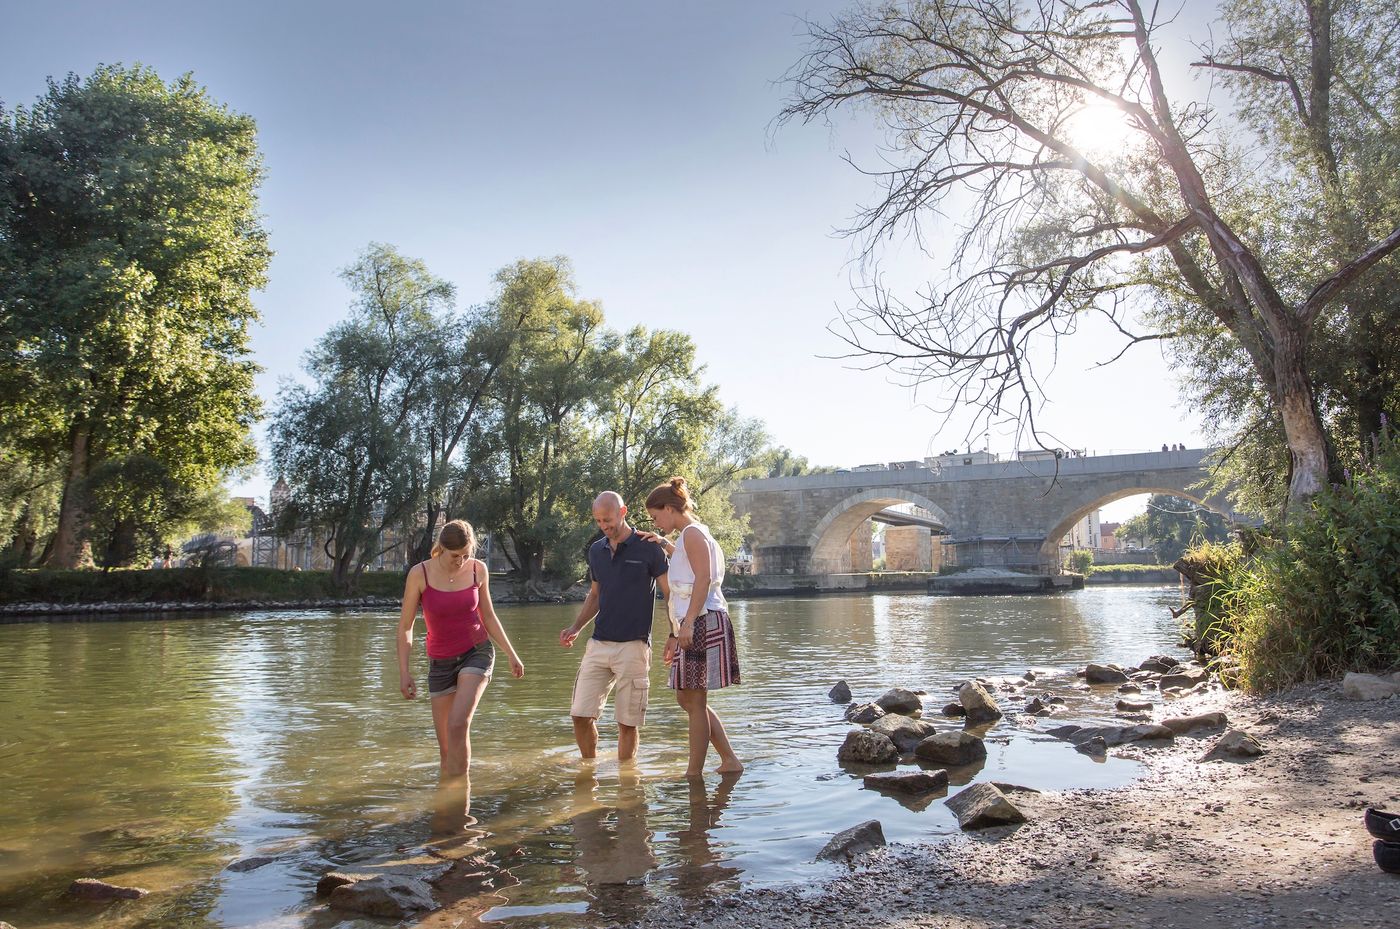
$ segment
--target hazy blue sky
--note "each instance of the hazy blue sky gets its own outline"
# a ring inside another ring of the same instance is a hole
[[[882,371],[860,372],[823,358],[842,349],[825,327],[851,299],[854,243],[832,234],[875,189],[839,157],[847,149],[869,152],[873,131],[858,120],[835,127],[772,126],[786,93],[780,79],[802,51],[801,20],[829,16],[846,2],[650,2],[384,3],[10,2],[4,4],[0,98],[10,107],[41,95],[46,76],[90,72],[97,63],[145,63],[169,79],[189,70],[219,100],[256,118],[268,174],[261,198],[275,254],[254,340],[263,397],[273,400],[278,380],[296,374],[303,351],[344,311],[348,296],[335,274],[371,241],[390,242],[457,284],[463,304],[484,300],[494,270],[520,257],[569,255],[583,296],[600,300],[612,326],[672,327],[690,332],[724,400],[765,421],[775,439],[816,462],[843,465],[916,458],[964,443],[963,427],[939,430],[942,420]],[[1061,353],[1043,421],[1074,446],[1100,451],[1158,448],[1163,442],[1199,444],[1197,425],[1177,408],[1175,388],[1156,348],[1140,348],[1113,368],[1089,370],[1116,350],[1094,332]],[[905,249],[885,269],[892,281],[910,283],[929,272],[929,260]],[[262,496],[267,482],[260,475],[242,488]],[[992,435],[991,449],[1008,453],[1012,441]]]

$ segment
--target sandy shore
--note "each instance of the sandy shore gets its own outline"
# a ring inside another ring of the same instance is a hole
[[[890,845],[861,857],[848,875],[814,887],[790,890],[755,890],[618,924],[646,929],[709,929],[713,927],[876,927],[892,929],[1016,927],[1391,927],[1400,925],[1400,877],[1377,869],[1361,816],[1365,806],[1400,807],[1400,697],[1364,703],[1342,701],[1338,684],[1324,682],[1263,699],[1219,691],[1172,703],[1173,715],[1220,710],[1259,739],[1267,753],[1250,761],[1197,763],[1217,733],[1179,737],[1166,748],[1127,746],[1110,750],[1145,762],[1144,776],[1125,788],[1014,796],[1032,820],[1027,824],[964,834],[932,845]]]

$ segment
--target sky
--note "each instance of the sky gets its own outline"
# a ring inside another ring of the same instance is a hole
[[[283,379],[297,377],[304,352],[346,311],[350,297],[336,274],[371,242],[390,243],[456,284],[462,306],[488,300],[494,271],[520,258],[563,255],[572,259],[580,296],[601,301],[610,326],[672,328],[689,332],[724,402],[764,421],[774,440],[817,463],[840,466],[913,459],[968,444],[966,412],[949,421],[890,372],[832,358],[845,350],[828,328],[852,302],[861,242],[837,234],[877,189],[841,156],[871,156],[880,138],[868,120],[850,117],[832,125],[775,125],[789,91],[782,78],[803,53],[803,20],[825,20],[848,5],[845,0],[670,2],[301,2],[4,2],[0,100],[9,108],[42,95],[47,77],[90,73],[98,63],[146,64],[169,80],[189,71],[218,100],[255,118],[267,174],[260,200],[274,251],[268,288],[254,296],[263,318],[251,337],[260,393],[270,406]],[[1119,349],[1106,331],[1088,331],[1061,346],[1040,420],[1069,446],[1099,453],[1201,445],[1199,422],[1179,404],[1172,376],[1157,347],[1142,345],[1112,367],[1094,368]],[[910,289],[936,273],[936,258],[896,246],[879,269],[891,285]],[[1014,452],[1015,437],[1006,429],[971,440],[1005,455]],[[269,478],[260,471],[235,485],[235,493],[265,497]],[[1120,501],[1104,518],[1122,518],[1134,505]]]

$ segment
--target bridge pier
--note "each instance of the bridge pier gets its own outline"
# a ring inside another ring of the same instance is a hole
[[[946,537],[942,542],[944,564],[961,568],[992,567],[1042,574],[1059,574],[1058,556],[1047,558],[1043,552],[1045,538],[1027,535],[965,538]]]
[[[811,547],[806,545],[775,545],[771,546],[755,546],[754,551],[754,573],[758,575],[804,575],[808,573],[811,559]]]

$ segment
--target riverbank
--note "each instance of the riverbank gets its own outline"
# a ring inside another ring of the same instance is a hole
[[[365,572],[358,578],[355,596],[336,596],[329,571],[288,571],[266,568],[208,568],[179,568],[160,570],[78,571],[7,571],[0,574],[0,623],[35,621],[51,617],[110,618],[142,614],[219,613],[234,611],[305,611],[398,608],[405,580],[401,572]],[[541,602],[540,598],[526,596],[520,584],[503,579],[493,579],[493,597],[496,604]],[[556,601],[583,600],[583,590],[571,589],[559,592]]]
[[[852,925],[897,929],[980,929],[1015,926],[1150,927],[1378,927],[1394,925],[1400,906],[1400,878],[1377,869],[1361,816],[1368,804],[1393,810],[1400,802],[1400,697],[1371,702],[1342,701],[1339,684],[1329,681],[1264,698],[1217,691],[1171,703],[1171,715],[1220,711],[1259,739],[1266,753],[1247,762],[1198,762],[1217,734],[1179,737],[1166,747],[1125,746],[1110,751],[1142,761],[1144,774],[1126,788],[1015,795],[1030,822],[960,835],[938,843],[887,846],[859,857],[850,873],[812,888],[751,890],[683,909],[661,910],[629,925],[642,929],[714,929],[737,925],[763,925],[771,929],[844,929]],[[832,831],[856,824],[835,818]]]

